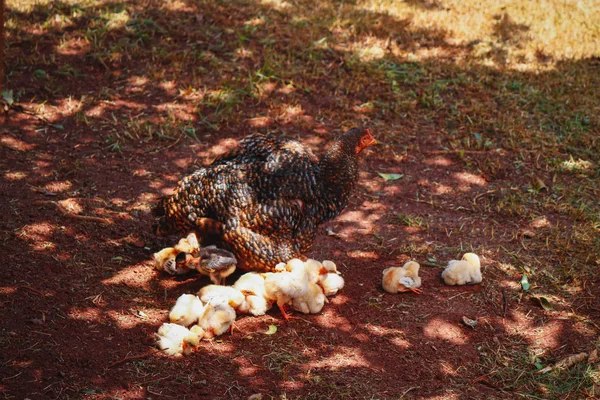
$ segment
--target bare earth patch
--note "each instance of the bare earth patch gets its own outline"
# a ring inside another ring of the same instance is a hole
[[[4,257],[0,275],[1,392],[5,398],[58,399],[243,398],[262,393],[263,398],[436,399],[591,398],[599,394],[600,367],[586,362],[544,374],[535,372],[572,354],[592,351],[598,344],[600,309],[598,180],[600,160],[598,30],[580,22],[599,14],[591,2],[580,1],[576,7],[553,1],[549,7],[565,20],[529,13],[525,2],[509,2],[505,9],[447,1],[357,2],[262,1],[202,2],[129,1],[122,4],[75,0],[36,4],[7,2],[7,87],[27,113],[12,107],[0,128],[0,236]],[[357,188],[347,210],[322,227],[309,257],[335,260],[347,284],[317,315],[299,315],[286,325],[275,308],[264,317],[240,317],[233,333],[202,343],[197,354],[176,359],[156,351],[153,337],[180,293],[193,293],[210,281],[195,274],[172,277],[154,270],[150,261],[153,252],[177,241],[151,235],[151,206],[185,174],[232,148],[246,134],[260,132],[297,138],[321,155],[333,136],[352,125],[368,127],[382,144],[365,155]],[[410,258],[422,263],[423,294],[386,294],[380,287],[383,268],[402,265]],[[449,287],[440,282],[441,267],[469,250],[481,255],[484,280],[480,285]],[[563,33],[579,34],[581,46]],[[561,39],[551,43],[542,39],[552,33]],[[273,336],[264,334],[272,324],[279,328]],[[531,286],[524,291],[523,275]]]

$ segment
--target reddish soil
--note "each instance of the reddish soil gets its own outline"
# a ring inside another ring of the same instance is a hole
[[[183,136],[176,142],[158,138],[122,140],[121,151],[113,151],[108,140],[115,131],[125,132],[124,121],[163,121],[167,104],[187,115],[198,115],[178,103],[177,90],[135,82],[145,71],[138,71],[135,59],[116,60],[106,72],[95,60],[64,52],[56,57],[86,76],[85,81],[74,77],[56,79],[60,87],[44,86],[22,67],[10,77],[9,86],[22,91],[19,102],[31,108],[45,101],[44,120],[12,111],[0,127],[0,236],[5,262],[0,270],[1,356],[0,392],[8,399],[198,399],[239,399],[262,393],[263,398],[430,399],[515,399],[514,383],[498,373],[512,364],[515,353],[526,358],[540,350],[549,360],[585,350],[598,334],[598,326],[589,322],[600,318],[597,303],[600,280],[593,276],[581,292],[552,299],[557,311],[545,311],[520,289],[518,268],[503,265],[517,262],[509,254],[529,250],[552,265],[557,257],[545,245],[545,226],[493,211],[507,184],[528,179],[498,151],[465,152],[470,164],[444,146],[437,128],[426,121],[381,121],[371,129],[383,146],[365,153],[359,184],[349,206],[338,218],[322,226],[310,257],[335,261],[347,283],[344,289],[330,300],[320,315],[298,315],[286,325],[276,308],[263,317],[240,316],[235,333],[204,342],[192,356],[173,358],[157,352],[153,337],[180,293],[194,293],[209,280],[193,274],[176,278],[154,270],[149,260],[154,252],[178,240],[152,236],[150,207],[184,175],[235,145],[235,140],[253,132],[271,132],[296,137],[322,155],[326,143],[340,130],[337,124],[370,124],[361,120],[328,119],[344,110],[333,97],[307,95],[299,102],[304,114],[266,117],[272,104],[285,105],[285,87],[268,88],[274,103],[253,105],[261,110],[236,110],[235,115],[258,117],[234,120],[214,133],[195,121],[199,142]],[[409,259],[442,265],[473,249],[482,256],[484,283],[468,287],[446,287],[440,281],[440,268],[422,266],[423,294],[385,294],[380,287],[381,273],[388,266],[399,266]],[[14,45],[23,61],[34,46],[43,54],[60,45],[59,35],[46,35]],[[400,180],[385,183],[377,172],[405,174]],[[478,320],[474,329],[463,324],[462,317]],[[549,225],[564,224],[557,216],[547,215]],[[273,336],[264,334],[272,323],[279,328]],[[81,113],[69,101],[81,101]],[[532,361],[518,366],[533,369]],[[329,227],[339,236],[325,234]]]
[[[275,397],[284,394],[292,398],[397,398],[405,393],[407,398],[512,398],[515,394],[500,390],[485,378],[484,349],[500,342],[515,346],[533,343],[567,353],[594,335],[590,328],[521,300],[517,279],[507,280],[492,252],[482,254],[485,281],[473,287],[445,287],[439,280],[440,269],[422,267],[424,295],[386,295],[380,288],[381,271],[387,266],[403,264],[411,256],[397,247],[410,242],[441,261],[461,256],[443,248],[484,248],[489,239],[497,246],[512,239],[506,232],[518,228],[519,220],[484,221],[476,214],[440,208],[415,199],[415,192],[427,193],[448,186],[453,192],[452,204],[468,207],[474,192],[485,192],[486,179],[463,172],[452,157],[431,155],[432,144],[416,143],[412,154],[395,161],[388,150],[367,154],[360,184],[351,204],[340,217],[323,227],[330,227],[341,236],[319,235],[310,257],[335,260],[346,280],[346,287],[326,305],[321,315],[298,315],[286,326],[275,308],[266,317],[240,317],[235,332],[204,343],[196,354],[178,359],[156,353],[152,338],[179,294],[194,292],[209,281],[195,275],[172,277],[154,270],[149,262],[152,252],[174,242],[175,238],[158,239],[149,232],[152,219],[148,209],[163,190],[172,187],[178,177],[191,170],[193,162],[203,162],[213,146],[241,132],[224,132],[204,144],[188,144],[168,149],[153,144],[125,147],[122,153],[110,153],[83,132],[67,125],[64,131],[38,126],[33,118],[14,115],[0,130],[3,174],[0,189],[4,219],[0,224],[6,262],[1,275],[3,393],[8,398],[244,398],[256,393]],[[391,224],[395,213],[427,217],[428,229]],[[403,180],[383,184],[374,172],[382,170],[405,173]],[[463,237],[446,232],[457,223],[472,224],[474,233]],[[54,201],[73,214],[106,218],[111,223],[73,218],[64,214]],[[462,316],[478,319],[474,329],[461,323]],[[493,225],[497,227],[494,239],[480,232]],[[273,336],[263,334],[271,323],[279,327]]]

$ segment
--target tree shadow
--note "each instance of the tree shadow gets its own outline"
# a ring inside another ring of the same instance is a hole
[[[1,338],[7,350],[1,359],[6,371],[1,389],[8,395],[59,398],[123,397],[238,398],[260,392],[269,397],[319,398],[483,398],[513,398],[518,391],[537,392],[491,355],[495,352],[516,363],[521,351],[547,361],[582,349],[599,332],[585,320],[598,318],[596,275],[583,286],[586,296],[573,296],[567,288],[549,290],[563,301],[554,315],[529,301],[517,283],[521,272],[504,264],[537,265],[540,283],[544,275],[536,260],[550,239],[554,243],[583,239],[561,236],[568,225],[558,207],[549,215],[550,227],[530,227],[530,216],[542,210],[522,199],[543,198],[549,203],[561,203],[559,187],[536,190],[532,176],[559,186],[572,180],[561,175],[554,182],[552,164],[568,158],[520,127],[522,123],[542,128],[552,140],[567,142],[573,154],[597,162],[598,143],[586,134],[596,120],[585,122],[576,103],[566,121],[560,89],[547,89],[545,80],[581,69],[598,70],[597,59],[558,62],[555,71],[539,74],[456,64],[454,59],[471,53],[472,45],[450,44],[447,31],[411,28],[411,20],[365,10],[352,3],[322,3],[316,12],[307,2],[105,3],[92,6],[55,2],[26,13],[9,9],[10,86],[50,122],[45,123],[28,116],[14,115],[0,128],[3,174],[0,180],[6,218],[0,225],[10,267],[1,270],[3,284],[0,296],[6,321]],[[180,360],[153,353],[153,335],[179,294],[194,292],[208,280],[194,275],[172,278],[151,269],[150,254],[172,242],[151,236],[149,207],[195,166],[203,165],[235,144],[234,139],[251,132],[266,132],[299,138],[320,154],[332,135],[357,122],[373,126],[384,146],[366,154],[356,194],[344,214],[328,224],[340,237],[318,236],[311,256],[337,261],[347,285],[317,316],[301,316],[286,327],[275,310],[261,318],[239,318],[239,332],[202,345],[198,353]],[[442,263],[472,249],[484,255],[485,285],[452,289],[439,283],[439,269],[423,268],[426,294],[419,297],[385,295],[379,287],[382,269],[414,258]],[[496,26],[499,41],[523,40],[527,27],[516,26],[505,13]],[[74,214],[110,218],[109,225],[64,216],[53,202],[62,201]],[[590,267],[583,253],[599,246],[595,238],[586,249],[576,248],[570,255],[576,267]],[[540,162],[528,150],[543,144],[553,158]],[[398,182],[383,182],[377,172],[404,173]],[[549,252],[542,261],[563,265],[565,256]],[[479,320],[475,330],[462,324],[462,316]],[[437,9],[437,3],[410,2],[415,8]],[[538,343],[546,328],[555,342]],[[280,327],[275,335],[263,334],[272,323]],[[518,111],[506,98],[522,98]],[[403,57],[399,51],[423,55],[421,59]],[[535,233],[529,239],[518,233],[527,228]]]

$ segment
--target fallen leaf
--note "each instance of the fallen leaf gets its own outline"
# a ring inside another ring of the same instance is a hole
[[[392,181],[400,179],[405,175],[401,174],[390,174],[378,172],[379,175],[386,181]]]
[[[543,309],[547,311],[553,311],[554,309],[550,302],[547,298],[542,296],[537,296],[539,297],[536,297],[540,304]]]
[[[475,328],[476,324],[477,326],[477,321],[469,318],[465,316],[463,316],[462,319],[463,323],[468,326],[472,328]]]
[[[277,332],[277,327],[274,325],[270,325],[267,331],[263,332],[266,333],[264,334],[271,335]]]
[[[523,274],[522,279],[521,277],[520,283],[522,287],[523,291],[527,292],[529,290],[530,286],[527,275],[525,274]]]

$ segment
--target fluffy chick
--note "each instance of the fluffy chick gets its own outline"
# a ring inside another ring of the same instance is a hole
[[[210,300],[206,307],[205,312],[198,322],[198,326],[205,332],[203,338],[210,339],[216,336],[219,336],[226,332],[228,329],[232,329],[236,318],[236,313],[233,307],[232,307],[225,301],[218,297],[215,297]]]
[[[286,270],[281,272],[266,273],[261,275],[265,278],[265,289],[266,297],[268,301],[276,302],[285,320],[290,320],[285,310],[285,306],[291,303],[292,299],[304,296],[308,290],[309,276],[304,262],[298,259],[292,259],[286,265]]]
[[[385,291],[389,293],[395,293],[411,291],[417,294],[422,293],[421,289],[417,289],[421,286],[421,279],[418,274],[420,266],[416,261],[408,261],[401,267],[391,267],[387,268],[383,271],[382,286]]]
[[[204,311],[204,305],[198,296],[191,294],[182,294],[177,300],[175,305],[171,310],[169,314],[169,319],[171,323],[180,324],[178,325],[188,326],[197,321]]]
[[[344,280],[339,273],[335,272],[329,272],[321,277],[318,283],[321,287],[323,291],[326,296],[332,296],[336,294],[340,290],[343,288],[345,283]]]
[[[328,260],[324,260],[322,263],[323,267],[327,272],[325,274],[321,274],[319,280],[319,284],[322,288],[326,296],[331,296],[337,294],[337,292],[343,288],[345,283],[343,278],[340,276],[340,272],[338,272],[336,264],[332,261]]]
[[[315,314],[320,312],[324,306],[327,301],[326,297],[322,290],[320,286],[315,283],[309,282],[308,285],[308,289],[304,296],[298,297],[293,298],[292,303],[292,308],[305,314]]]
[[[214,284],[221,285],[225,284],[225,279],[236,270],[237,260],[233,254],[226,250],[218,248],[213,245],[202,248],[200,251],[200,257],[193,260],[192,264],[198,272],[209,277]]]
[[[244,294],[239,290],[233,287],[228,286],[216,285],[208,285],[199,290],[198,295],[202,301],[202,302],[207,303],[213,301],[220,301],[225,303],[236,309],[244,302],[245,298]]]
[[[457,285],[476,284],[482,282],[481,266],[479,257],[473,253],[465,253],[461,260],[451,260],[440,276],[442,277],[446,285]]]
[[[323,275],[327,274],[328,270],[324,267],[322,263],[313,259],[309,259],[305,262],[305,266],[307,270],[309,278],[309,282],[316,284],[320,279]]]
[[[172,247],[167,247],[153,254],[154,265],[157,270],[165,271],[171,275],[175,275],[184,274],[190,271],[190,269],[187,264],[185,257],[177,257],[181,253]]]
[[[189,354],[199,345],[200,337],[197,333],[189,330],[185,327],[178,324],[168,323],[164,323],[155,335],[158,347],[167,354],[173,356],[180,356],[183,354]]]
[[[154,263],[156,269],[164,271],[172,275],[184,274],[190,271],[194,267],[190,267],[189,262],[190,257],[194,257],[198,255],[200,247],[197,237],[195,233],[191,233],[185,238],[181,238],[175,247],[167,247],[153,254]]]
[[[255,316],[264,315],[271,307],[273,303],[266,299],[265,284],[265,279],[258,273],[250,272],[241,276],[232,286],[243,293],[246,298],[238,308],[237,311],[241,313],[248,313]]]
[[[192,232],[185,238],[180,239],[178,243],[174,248],[179,252],[188,253],[195,257],[199,255],[200,245],[196,234]]]

